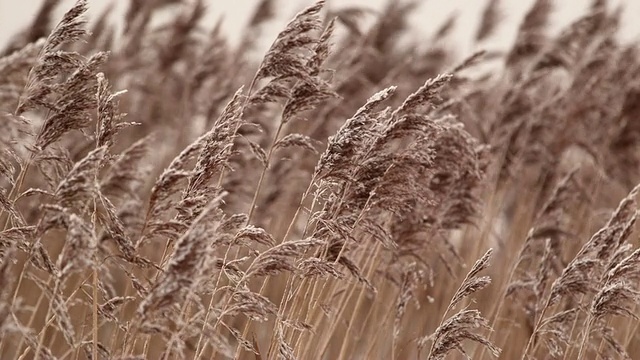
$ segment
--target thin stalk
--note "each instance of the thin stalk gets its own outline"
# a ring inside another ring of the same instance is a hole
[[[99,336],[98,317],[98,311],[99,307],[98,300],[98,289],[99,285],[98,274],[97,248],[93,255],[93,273],[92,296],[92,345],[92,353],[93,359],[98,359],[98,340]],[[93,203],[92,223],[93,225],[93,234],[96,234],[96,225],[98,221],[97,216],[97,203],[94,196]],[[94,178],[95,183],[98,184],[98,175],[96,171]]]
[[[577,316],[576,316],[573,322],[570,334],[569,340],[570,340],[564,355],[563,360],[566,360],[570,358],[570,357],[573,353],[573,347],[570,345],[574,343],[575,342],[571,341],[574,337],[578,324],[579,317]],[[585,298],[585,295],[581,295],[581,299],[578,303],[581,305]]]
[[[14,202],[19,194],[24,184],[25,179],[30,167],[35,159],[36,155],[35,153],[30,151],[29,156],[25,164],[20,167],[20,171],[17,179],[7,197],[8,202]],[[35,137],[36,141],[38,139],[50,114],[51,110],[47,110],[45,117],[45,120],[38,133]],[[6,230],[9,225],[10,221],[10,216],[7,216],[3,229]],[[28,85],[34,70],[34,67],[32,67],[29,72],[27,79],[27,83]],[[21,101],[22,93],[18,100],[18,104],[14,112],[15,115],[19,108]],[[4,208],[0,210],[0,219],[4,213]],[[40,58],[42,55],[42,50],[39,56]]]
[[[88,275],[80,284],[69,296],[65,301],[64,305],[68,305],[75,296],[89,279],[92,275]],[[48,319],[45,317],[46,320],[45,327],[43,327],[37,335],[42,334],[45,328],[51,325],[56,316],[51,315]],[[26,328],[32,328],[33,321],[35,320],[35,312],[33,312],[29,322]],[[23,353],[19,358],[23,360],[30,349],[28,346]],[[24,343],[24,337],[22,337],[17,350],[19,351]],[[43,295],[38,299],[38,304],[40,303]],[[34,308],[37,309],[39,305]],[[41,293],[44,294],[44,292]]]
[[[586,327],[584,330],[583,336],[577,359],[584,359],[585,353],[588,346],[588,341],[590,337],[590,332],[594,321],[594,317],[590,311],[586,322]]]
[[[47,330],[50,323],[46,323],[40,333],[39,339],[35,351],[34,360],[40,360],[40,351],[44,342]],[[45,318],[49,318],[51,314],[52,309],[55,299],[60,287],[61,281],[60,279],[56,279],[54,287]]]
[[[181,321],[185,322],[185,326],[184,326],[179,330],[178,331],[177,336],[180,336],[180,334],[184,328],[186,328],[188,324],[188,322],[184,321],[187,314],[190,310],[190,302],[187,302],[187,306],[183,306],[181,309],[180,317]],[[164,353],[163,360],[166,360],[170,359],[171,353],[173,350],[173,341],[171,340],[170,339],[167,350]]]
[[[171,240],[167,239],[159,265],[160,268],[163,268],[168,256],[169,250],[171,246]],[[152,336],[149,335],[145,335],[145,340],[143,350],[144,357],[146,358],[148,353],[149,342]],[[135,336],[137,336],[138,330],[138,326],[135,327],[136,331],[132,333],[134,337],[130,339],[132,347],[127,350],[126,355],[130,355],[129,351],[132,351],[135,346]],[[154,282],[157,282],[161,273],[158,269],[155,275]],[[127,337],[125,335],[125,346],[127,342]]]
[[[260,175],[259,179],[250,207],[248,215],[248,223],[251,223],[252,218],[254,213],[258,197],[265,177],[269,167],[271,164],[271,160],[273,153],[275,149],[275,145],[280,136],[280,135],[285,123],[283,118],[279,123],[278,127],[273,137],[271,145],[266,157],[266,162]]]
[[[623,344],[627,349],[631,344],[631,342],[635,336],[637,332],[640,325],[640,322],[636,321],[629,323],[629,327],[628,325],[626,336]],[[637,305],[634,305],[634,313],[638,313],[637,309]]]
[[[206,346],[202,345],[203,336],[205,327],[209,320],[210,315],[213,304],[214,295],[212,295],[205,316],[196,347],[194,354],[193,360],[199,359]],[[257,78],[258,77],[254,76],[251,82],[248,90],[247,95],[242,105],[240,114],[243,114],[245,109],[252,94],[254,88],[257,82]],[[217,277],[214,289],[218,288],[222,275],[224,272],[224,265],[227,261],[231,246],[230,244],[226,250],[223,258],[222,267]],[[218,188],[222,187],[224,177],[226,176],[225,168],[223,167],[220,174],[218,181]]]
[[[93,309],[92,313],[93,327],[92,331],[93,349],[92,348],[93,359],[98,359],[98,306],[99,308],[98,299],[98,273],[97,266],[94,265],[93,274]]]
[[[290,299],[301,299],[301,301],[297,301],[291,304],[291,307],[287,310],[293,320],[302,317],[302,306],[307,300],[310,293],[309,291],[311,284],[308,278],[304,278],[300,284],[294,289],[293,281],[291,284],[291,288],[286,293],[286,297]],[[290,344],[297,333],[295,329],[285,329],[283,336],[285,340],[288,340]],[[286,306],[282,306],[279,310],[278,315],[279,319],[284,317],[285,310],[287,309],[288,301]],[[272,335],[270,343],[271,348],[274,344],[274,338]],[[302,289],[306,290],[301,294]],[[298,297],[302,295],[302,298]]]
[[[527,344],[523,352],[522,360],[528,359],[529,353],[531,351],[538,334],[537,334],[542,322],[549,307],[551,302],[551,296],[549,295],[540,315],[536,322],[532,333],[528,340]]]
[[[350,334],[360,309],[363,305],[363,301],[365,296],[366,289],[361,288],[356,303],[355,307],[352,312],[351,317],[348,323],[346,334]],[[367,278],[370,278],[375,268],[376,269],[380,259],[379,258],[381,247],[380,243],[376,243],[374,252],[367,274]],[[346,336],[342,343],[338,359],[346,359],[349,342]],[[345,301],[348,302],[349,298]]]
[[[366,210],[369,203],[372,198],[370,195],[363,208],[364,210],[360,212],[360,213],[354,224],[351,229],[350,234],[354,231],[361,220]],[[339,253],[334,262],[334,265],[336,265],[341,257],[345,250],[347,245],[347,241],[345,241],[341,248]],[[324,282],[322,287],[320,291],[320,295],[316,298],[316,302],[309,308],[311,308],[316,306],[321,294],[324,293],[325,288],[328,282]],[[323,257],[327,255],[328,247],[327,245],[324,250]],[[342,198],[340,202],[343,200],[346,193],[345,191]],[[331,291],[335,290],[333,285],[332,287]],[[336,283],[334,282],[331,284],[334,285]],[[315,285],[314,287],[314,293],[315,291]],[[313,296],[312,299],[313,301]]]
[[[385,326],[391,319],[391,314],[393,314],[393,309],[395,305],[391,301],[390,304],[389,309],[386,313],[382,323],[378,326],[375,335],[372,339],[377,339],[380,333],[384,330]],[[370,343],[371,345],[368,352],[367,351],[366,359],[370,359],[374,358],[372,352],[375,348],[375,345],[379,345],[377,341],[371,341]],[[391,360],[395,360],[394,355],[393,353],[391,359]]]
[[[303,206],[304,201],[309,195],[315,181],[315,176],[314,175],[303,193],[295,212],[280,243],[284,243],[287,239],[296,221]],[[284,293],[278,311],[278,318],[280,318],[283,313],[284,309],[288,304],[289,299],[293,298],[289,293],[293,285],[294,276],[288,275]],[[259,294],[263,294],[264,290],[268,287],[271,277],[267,277],[263,282],[259,291]],[[251,322],[249,319],[245,325],[242,337],[247,337]],[[302,237],[305,238],[309,223],[309,219],[305,226]],[[236,353],[238,357],[240,353],[242,349],[238,346]],[[274,339],[273,337],[274,331],[270,343],[272,343]],[[315,197],[312,207],[315,205]],[[278,324],[274,324],[275,327]]]
[[[17,300],[19,290],[22,285],[23,280],[27,270],[26,269],[30,264],[31,255],[29,255],[25,261],[23,268],[18,278],[18,282],[14,291],[12,299],[12,308]],[[44,292],[41,292],[40,296],[37,302],[36,309],[40,305],[42,297],[44,297]],[[30,329],[32,324],[35,316],[35,310],[30,319],[29,324]],[[18,352],[24,343],[24,337],[21,337],[19,344]],[[0,341],[4,341],[4,338]],[[46,284],[49,285],[49,283]]]
[[[334,333],[338,325],[339,321],[342,317],[348,306],[349,301],[357,290],[357,286],[351,286],[347,292],[344,292],[340,299],[337,303],[340,304],[337,314],[329,327],[328,336],[326,336],[324,341],[319,349],[319,353],[324,354],[326,353],[331,337]],[[370,276],[373,269],[375,269],[374,263],[379,259],[377,259],[380,249],[380,244],[376,243],[373,256],[367,257],[365,260],[366,251],[362,250],[362,257],[359,262],[365,261],[363,269],[367,269],[367,275]],[[360,304],[356,301],[354,312],[359,309]],[[361,288],[359,293],[362,297],[365,290]],[[359,295],[358,299],[362,298]]]

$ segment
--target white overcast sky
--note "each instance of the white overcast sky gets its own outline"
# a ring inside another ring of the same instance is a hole
[[[419,10],[413,15],[412,24],[416,30],[415,34],[426,33],[438,27],[453,12],[459,13],[455,38],[462,54],[470,52],[470,36],[475,31],[481,10],[488,0],[425,0]],[[224,25],[231,39],[242,29],[258,0],[208,0],[209,10],[207,21],[212,24],[222,15],[224,15]],[[0,0],[0,49],[9,37],[22,27],[29,23],[42,0]],[[524,13],[532,4],[534,0],[502,0],[503,20],[500,30],[491,42],[497,47],[508,46],[513,40],[516,28]],[[625,32],[622,37],[632,40],[640,39],[640,22],[637,17],[640,13],[640,0],[609,0],[612,5],[624,4],[626,8],[624,15]],[[556,8],[554,19],[556,28],[571,21],[582,13],[591,0],[555,0]],[[296,11],[313,2],[309,0],[277,0],[279,17],[268,27],[270,33],[264,35],[268,39],[276,33]],[[129,0],[90,0],[90,17],[94,17],[112,2],[116,4],[114,18],[121,17]],[[355,5],[362,5],[377,9],[390,0],[328,0],[329,5],[336,8]],[[59,16],[74,3],[74,0],[64,0],[58,10]]]

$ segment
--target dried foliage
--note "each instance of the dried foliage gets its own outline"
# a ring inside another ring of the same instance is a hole
[[[536,0],[520,24],[514,45],[505,52],[478,51],[460,59],[450,39],[458,18],[443,19],[432,36],[416,41],[404,37],[411,30],[407,18],[419,5],[419,1],[389,1],[382,12],[319,1],[300,11],[275,37],[262,58],[254,57],[265,26],[277,13],[276,1],[260,1],[237,45],[228,41],[219,22],[209,30],[203,22],[207,1],[130,0],[123,20],[108,9],[91,23],[86,17],[88,1],[79,0],[54,24],[58,0],[43,1],[31,25],[15,36],[0,56],[0,358],[5,359],[356,359],[472,358],[477,359],[629,359],[640,352],[640,245],[636,230],[640,174],[640,48],[619,40],[620,14],[606,1],[594,0],[587,12],[556,34],[549,31],[554,9],[552,0]],[[489,42],[507,14],[504,1],[487,0],[473,40],[480,46]],[[155,19],[170,11],[175,14],[163,25]]]

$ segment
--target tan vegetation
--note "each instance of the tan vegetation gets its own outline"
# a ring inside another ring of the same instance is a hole
[[[620,10],[596,0],[586,14],[555,36],[546,32],[553,9],[551,0],[537,0],[520,25],[516,42],[506,53],[480,51],[501,20],[499,0],[488,0],[475,38],[479,52],[459,59],[449,38],[456,22],[447,19],[432,37],[411,45],[398,41],[408,30],[405,20],[417,2],[390,1],[382,15],[319,1],[297,14],[277,36],[263,58],[254,55],[261,28],[274,14],[274,1],[261,0],[238,46],[229,44],[218,25],[209,30],[199,23],[206,9],[204,0],[131,0],[119,35],[108,12],[91,22],[85,21],[86,0],[80,0],[54,26],[48,26],[58,0],[46,0],[30,28],[17,35],[0,57],[0,359],[460,359],[628,359],[639,353],[640,243],[636,229],[640,168],[640,47],[618,41]],[[151,24],[155,14],[169,6],[179,13],[166,24]]]

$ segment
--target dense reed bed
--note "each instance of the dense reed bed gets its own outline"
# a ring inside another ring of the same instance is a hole
[[[204,0],[131,0],[120,30],[108,11],[96,19],[86,19],[87,1],[79,0],[60,20],[52,17],[59,0],[45,0],[31,26],[15,36],[0,56],[0,359],[461,359],[630,359],[639,355],[640,243],[636,225],[640,176],[640,47],[618,41],[621,11],[602,0],[595,0],[588,11],[558,34],[548,34],[552,0],[537,0],[522,21],[515,44],[505,53],[481,50],[499,24],[501,1],[488,1],[475,37],[478,52],[461,56],[450,38],[456,22],[444,18],[440,30],[415,44],[399,40],[410,31],[406,21],[418,1],[390,1],[381,14],[319,1],[299,12],[273,40],[266,54],[255,55],[261,27],[275,15],[272,0],[261,0],[237,45],[229,43],[219,25],[209,28],[200,23],[207,7]],[[160,26],[151,20],[168,6],[179,14]]]

